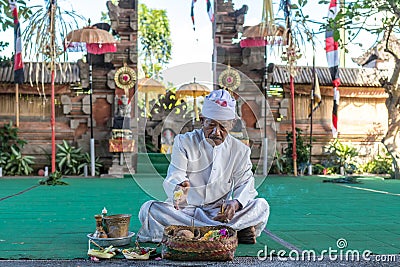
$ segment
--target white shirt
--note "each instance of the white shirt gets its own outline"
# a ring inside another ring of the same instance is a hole
[[[241,203],[242,207],[246,206],[249,201],[257,196],[257,192],[254,187],[254,179],[252,171],[252,164],[250,160],[251,149],[235,138],[230,135],[227,136],[222,144],[214,147],[207,142],[201,129],[198,129],[191,132],[180,134],[175,137],[171,158],[171,162],[168,171],[167,176],[163,183],[164,189],[168,197],[168,201],[172,202],[174,189],[176,185],[188,179],[191,186],[188,193],[187,202],[189,206],[200,206],[212,204],[221,200],[236,199]]]

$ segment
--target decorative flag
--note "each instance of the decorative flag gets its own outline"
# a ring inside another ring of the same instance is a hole
[[[14,20],[14,82],[17,84],[22,84],[24,81],[24,74],[22,56],[22,46],[21,37],[20,24],[18,18],[18,11],[15,0],[9,0],[10,10],[11,8]]]
[[[206,0],[207,2],[207,11],[209,18],[211,22],[214,22],[214,13],[211,5],[211,1],[210,0]]]
[[[214,22],[214,14],[211,3],[211,0],[206,0],[207,11],[209,18],[211,22]],[[194,11],[194,6],[197,1],[198,0],[192,0],[191,9],[191,17],[193,26],[193,30],[195,30],[195,26]]]
[[[309,117],[311,117],[311,113],[317,110],[321,104],[322,103],[322,99],[320,89],[318,77],[314,66],[313,71],[313,88],[311,98],[312,96],[313,104],[312,109],[309,113]]]
[[[67,42],[66,40],[64,50],[71,52],[87,52],[87,48],[86,43],[80,42]]]
[[[337,126],[338,118],[338,110],[339,100],[340,96],[338,88],[340,84],[339,71],[338,66],[339,68],[339,59],[338,42],[334,40],[334,30],[328,25],[326,32],[326,52],[328,65],[332,80],[333,88],[333,100],[332,123],[332,133],[334,138],[338,137],[337,136],[338,130]],[[339,10],[339,6],[337,2],[339,0],[331,0],[330,2],[328,16],[328,23],[331,23],[331,20],[335,18]]]
[[[191,17],[193,26],[193,30],[195,30],[195,26],[194,13],[194,4],[195,4],[197,0],[192,0],[191,9]]]

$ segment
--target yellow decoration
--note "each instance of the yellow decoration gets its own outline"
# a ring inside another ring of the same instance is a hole
[[[229,66],[228,67],[226,70],[222,71],[220,75],[219,76],[218,80],[220,87],[225,88],[223,89],[233,90],[237,89],[240,85],[241,81],[240,74]]]
[[[131,68],[124,64],[124,66],[118,69],[115,74],[114,79],[115,82],[117,86],[125,91],[125,95],[129,96],[128,95],[128,90],[134,87],[137,78],[136,76],[136,72]]]
[[[174,192],[173,199],[176,200],[180,200],[183,195],[183,190],[181,189],[179,190]]]
[[[109,152],[133,152],[135,147],[135,145],[134,147],[135,141],[134,140],[130,140],[114,139],[109,139]]]
[[[138,248],[132,248],[124,249],[123,248],[122,253],[126,259],[131,260],[148,260],[150,256],[151,253],[155,251],[155,249],[151,248],[142,248],[136,247]]]

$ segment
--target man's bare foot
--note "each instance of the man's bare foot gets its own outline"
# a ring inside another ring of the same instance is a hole
[[[254,244],[256,243],[255,228],[256,227],[252,226],[241,230],[237,232],[238,240],[239,243],[246,244]]]

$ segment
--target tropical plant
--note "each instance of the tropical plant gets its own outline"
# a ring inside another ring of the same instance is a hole
[[[144,4],[139,4],[138,19],[139,31],[138,31],[140,58],[139,62],[142,62],[142,68],[146,76],[150,77],[154,76],[157,77],[164,64],[168,63],[171,57],[171,52],[172,44],[170,36],[169,22],[165,10],[150,9]]]
[[[83,154],[79,165],[78,168],[79,173],[83,173],[84,167],[85,165],[88,166],[88,171],[91,172],[91,159],[90,154],[86,152],[86,153]],[[95,160],[95,174],[96,176],[100,175],[100,170],[103,166],[102,162],[101,162],[99,157],[96,157]]]
[[[384,156],[378,155],[373,159],[365,164],[360,166],[360,170],[363,172],[375,174],[389,174],[392,176],[394,175],[392,162],[393,162],[389,154],[387,152]]]
[[[306,167],[309,160],[310,150],[310,144],[307,144],[300,128],[296,128],[296,147],[297,161],[298,169],[302,170]],[[286,139],[288,146],[284,149],[284,153],[286,157],[286,161],[287,165],[286,168],[288,172],[289,173],[293,172],[293,132],[286,132]]]
[[[0,128],[0,166],[3,167],[4,174],[17,175],[29,175],[33,170],[31,166],[34,162],[33,163],[34,157],[32,156],[23,156],[21,152],[24,146],[24,145],[28,143],[24,140],[19,138],[18,133],[18,128],[14,127],[11,121],[7,124],[4,124],[2,128]]]
[[[13,15],[12,14],[10,7],[9,2],[4,0],[0,0],[0,31],[5,31],[10,28],[14,27]],[[26,5],[26,1],[21,0],[17,0],[19,1],[16,1],[18,9],[18,13],[20,18],[24,18],[26,19],[30,17],[32,13],[30,7],[29,9]],[[0,66],[8,65],[12,63],[12,58],[10,58],[6,56],[1,55],[0,58]],[[8,47],[10,43],[9,44],[8,40],[2,40],[4,41],[0,41],[0,55],[1,53],[4,49]]]
[[[1,28],[0,30],[4,31],[14,26],[13,17],[9,6],[9,2],[5,0],[1,0],[3,1],[0,1],[0,22]],[[18,8],[18,12],[19,16],[26,19],[30,17],[32,13],[31,9],[26,6],[26,1],[22,0],[17,0],[16,3]]]
[[[44,185],[54,185],[52,186],[59,185],[68,185],[68,183],[64,181],[61,181],[62,177],[62,173],[58,171],[55,171],[49,175],[47,179],[39,181],[39,184]]]
[[[0,167],[4,167],[3,168],[6,166],[7,161],[9,157],[9,154],[6,152],[0,151]]]
[[[400,86],[399,82],[400,74],[400,54],[398,50],[397,41],[393,41],[394,35],[400,32],[400,2],[391,0],[349,0],[342,6],[338,15],[322,27],[325,28],[328,26],[334,30],[334,38],[344,49],[349,42],[354,43],[359,36],[360,32],[366,31],[374,35],[378,38],[384,37],[384,48],[382,52],[385,53],[392,58],[395,64],[393,70],[389,76],[380,80],[388,96],[385,102],[388,113],[388,122],[387,120],[388,129],[382,141],[387,150],[390,154],[393,162],[394,170],[394,178],[400,179],[400,135],[398,134],[400,130],[400,108],[399,104],[400,94]],[[343,28],[346,32],[347,39],[340,39],[340,32]],[[327,0],[323,0],[318,3],[326,5],[330,2]],[[362,45],[362,41],[359,41],[360,45]]]
[[[36,157],[30,156],[23,156],[19,150],[12,146],[11,147],[11,152],[10,156],[7,161],[7,163],[5,167],[7,174],[14,175],[28,175],[33,172],[33,168],[30,166],[34,164],[34,158]]]
[[[0,128],[0,151],[5,152],[11,153],[11,147],[19,151],[23,149],[24,146],[27,142],[24,140],[19,138],[18,135],[19,130],[15,127],[13,127],[13,123],[11,121],[7,124],[4,124],[2,128]]]
[[[340,167],[344,167],[346,173],[352,173],[357,169],[355,157],[359,155],[358,154],[357,150],[353,146],[342,143],[339,139],[335,139],[334,141],[330,142],[328,146],[327,147],[327,152],[330,154],[331,158],[335,165],[334,165],[336,173],[339,173]]]
[[[287,161],[286,155],[285,154],[281,154],[278,150],[277,152],[276,150],[275,155],[271,168],[270,172],[273,173],[277,174],[281,174],[288,173],[287,166],[288,166]]]
[[[82,148],[83,147],[77,148],[76,148],[64,140],[62,144],[57,144],[57,148],[56,161],[58,172],[59,170],[62,174],[69,175],[67,174],[74,175],[78,175],[80,170],[79,167],[82,161],[83,155],[81,152]]]
[[[313,165],[313,173],[316,174],[323,174],[323,170],[327,168],[324,165],[317,163]]]
[[[57,169],[61,174],[68,175],[79,175],[83,174],[84,170],[84,166],[87,165],[88,167],[88,171],[91,171],[91,161],[90,154],[86,152],[87,153],[82,153],[82,148],[77,148],[69,144],[67,141],[63,140],[62,144],[58,144],[57,147],[58,148],[56,156]],[[95,162],[95,174],[100,176],[100,171],[103,166],[101,162],[99,157],[96,157]]]

